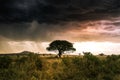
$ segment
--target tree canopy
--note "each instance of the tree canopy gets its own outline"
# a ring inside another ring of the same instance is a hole
[[[69,42],[65,40],[56,40],[54,41],[49,44],[49,47],[45,48],[49,51],[56,51],[57,49],[58,53],[58,55],[60,58],[62,54],[66,51],[75,51],[77,49],[73,48],[73,43]]]

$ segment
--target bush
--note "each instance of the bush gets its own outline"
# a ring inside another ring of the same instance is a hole
[[[0,57],[0,69],[5,68],[9,68],[10,64],[11,64],[12,60],[9,56],[2,56],[4,57]]]
[[[0,57],[0,80],[119,80],[120,78],[120,55],[114,55],[108,56],[104,59],[100,59],[100,58],[95,56],[91,54],[86,54],[82,57],[64,57],[60,59],[53,58],[40,58],[38,55],[34,54],[30,54],[26,55],[23,56],[21,54],[20,57],[15,58],[15,57],[6,56]]]

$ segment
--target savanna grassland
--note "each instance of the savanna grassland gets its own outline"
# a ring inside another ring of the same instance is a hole
[[[82,56],[78,56],[68,57],[70,56],[60,58],[52,57],[41,57],[40,55],[31,53],[30,54],[22,55],[4,55],[0,56],[0,80],[120,80],[120,55],[111,55],[104,57],[106,56],[95,56],[91,54],[85,54],[85,55],[81,57]]]

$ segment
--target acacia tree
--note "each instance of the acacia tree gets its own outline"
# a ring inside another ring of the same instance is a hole
[[[59,58],[60,58],[62,54],[66,51],[75,51],[77,49],[73,48],[73,44],[65,40],[56,40],[52,42],[49,44],[49,47],[45,48],[49,51],[56,51],[57,49],[58,53]]]

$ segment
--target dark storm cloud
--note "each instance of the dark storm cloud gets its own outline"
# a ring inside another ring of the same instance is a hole
[[[36,24],[34,28],[34,24],[30,23],[21,23],[23,24],[19,23],[13,23],[11,24],[1,24],[0,27],[0,35],[3,37],[15,40],[30,40],[28,39],[32,40],[33,39],[34,41],[34,37],[37,36],[41,37],[41,35],[36,33],[38,33],[38,31],[35,31],[39,28],[36,29],[37,25],[36,27]],[[39,33],[43,34],[43,32],[41,32],[41,29]]]
[[[6,0],[0,0],[0,36],[4,37],[2,38],[0,38],[0,40],[4,39],[21,40],[50,40],[57,36],[59,37],[61,33],[65,33],[68,31],[66,30],[71,30],[79,28],[79,32],[80,31],[83,29],[88,28],[88,26],[91,26],[91,28],[97,24],[101,25],[100,24],[102,23],[95,23],[95,24],[88,22],[90,24],[87,26],[82,25],[89,21],[104,20],[104,19],[108,20],[115,17],[119,17],[120,9],[120,0]],[[119,22],[120,24],[119,20],[118,22],[103,23],[109,27],[105,27],[104,30],[114,30],[119,27]],[[80,22],[84,22],[85,20],[85,23],[81,23],[81,25],[79,25]],[[65,36],[65,37],[69,35],[69,34]],[[88,35],[89,36],[84,36],[86,37],[90,36]],[[117,20],[112,20],[115,21]]]
[[[42,23],[44,24],[40,24],[36,21],[31,22],[33,23],[14,23],[0,24],[0,38],[1,42],[3,39],[3,41],[7,39],[19,41],[21,40],[25,40],[40,41],[48,41],[52,39],[56,33],[63,32],[61,31],[67,30],[65,29],[69,27],[65,27],[63,24],[62,26],[62,28],[60,24],[58,25],[49,24],[49,25],[47,24]]]
[[[1,0],[0,3],[0,22],[19,22],[33,22],[31,21],[36,20],[40,22],[41,23],[45,22],[46,23],[56,23],[67,21],[74,21],[94,19],[104,18],[106,16],[112,15],[114,12],[117,13],[120,11],[120,1],[118,0],[84,0],[6,0]],[[101,15],[103,16],[100,16]]]

